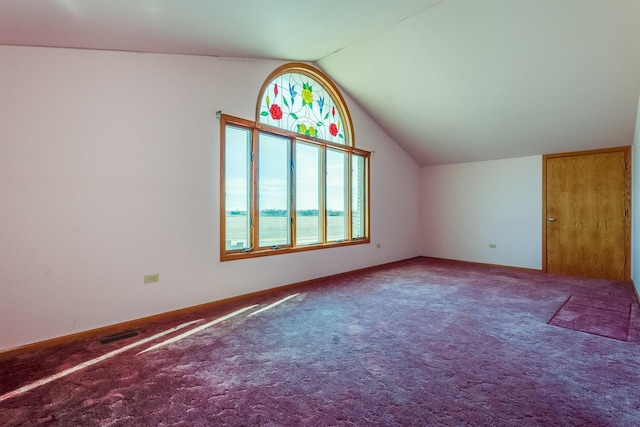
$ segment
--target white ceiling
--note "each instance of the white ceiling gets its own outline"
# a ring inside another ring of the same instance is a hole
[[[299,0],[3,0],[0,4],[0,44],[101,49],[248,58],[267,58],[315,62],[349,94],[421,165],[446,164],[626,145],[632,144],[640,85],[640,0],[326,0],[319,2]]]

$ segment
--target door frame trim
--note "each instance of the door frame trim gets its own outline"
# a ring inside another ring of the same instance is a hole
[[[624,270],[625,280],[630,281],[631,279],[631,210],[631,146],[621,146],[601,149],[548,154],[543,155],[542,160],[542,235],[542,271],[547,273],[547,178],[547,159],[556,158],[615,152],[623,152],[625,160],[625,207],[627,214],[624,224],[625,228],[624,235],[625,233],[625,263]]]

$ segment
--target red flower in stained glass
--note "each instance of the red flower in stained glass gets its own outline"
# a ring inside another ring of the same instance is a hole
[[[329,128],[329,131],[331,135],[335,137],[338,133],[338,129],[336,125],[337,124],[332,123]]]
[[[275,120],[280,120],[282,117],[282,111],[280,107],[276,104],[272,104],[269,110],[270,113],[272,118]]]
[[[274,84],[274,93],[277,97],[278,93],[278,89],[277,84]]]
[[[332,115],[335,116],[335,107],[332,106]]]

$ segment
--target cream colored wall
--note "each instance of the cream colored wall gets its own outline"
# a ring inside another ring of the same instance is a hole
[[[221,263],[219,259],[219,124],[215,117],[216,111],[253,119],[259,90],[265,78],[280,62],[83,50],[12,47],[0,47],[0,283],[0,350],[223,298],[419,255],[419,241],[415,238],[419,223],[419,166],[348,97],[358,147],[374,151],[371,164],[371,228],[372,244]],[[143,275],[159,273],[160,283],[144,285]]]
[[[632,148],[632,214],[632,241],[631,245],[632,257],[632,279],[639,295],[640,293],[640,100],[639,98],[634,140]]]
[[[537,269],[542,268],[542,156],[532,156],[520,158],[439,166],[423,167],[421,171],[421,194],[422,254],[426,256]]]

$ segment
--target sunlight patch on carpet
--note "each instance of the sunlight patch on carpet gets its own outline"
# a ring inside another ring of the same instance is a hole
[[[248,317],[249,317],[253,316],[270,309],[286,301],[299,295],[299,293],[298,293],[291,295],[284,298],[271,304],[256,311],[248,315]]]
[[[216,319],[203,325],[197,327],[184,333],[152,346],[138,353],[138,354],[142,354],[147,352],[152,351],[169,344],[178,341],[212,326],[223,321],[236,316],[257,306],[257,304],[253,304],[255,305],[248,306]]]
[[[131,344],[80,364],[44,378],[19,388],[13,391],[0,396],[0,402],[19,395],[56,380],[74,373],[82,369],[106,360],[130,349],[144,344],[201,321],[202,319],[187,322]]]
[[[608,296],[571,296],[549,322],[550,325],[624,341],[628,341],[631,310],[631,302],[627,299]]]

